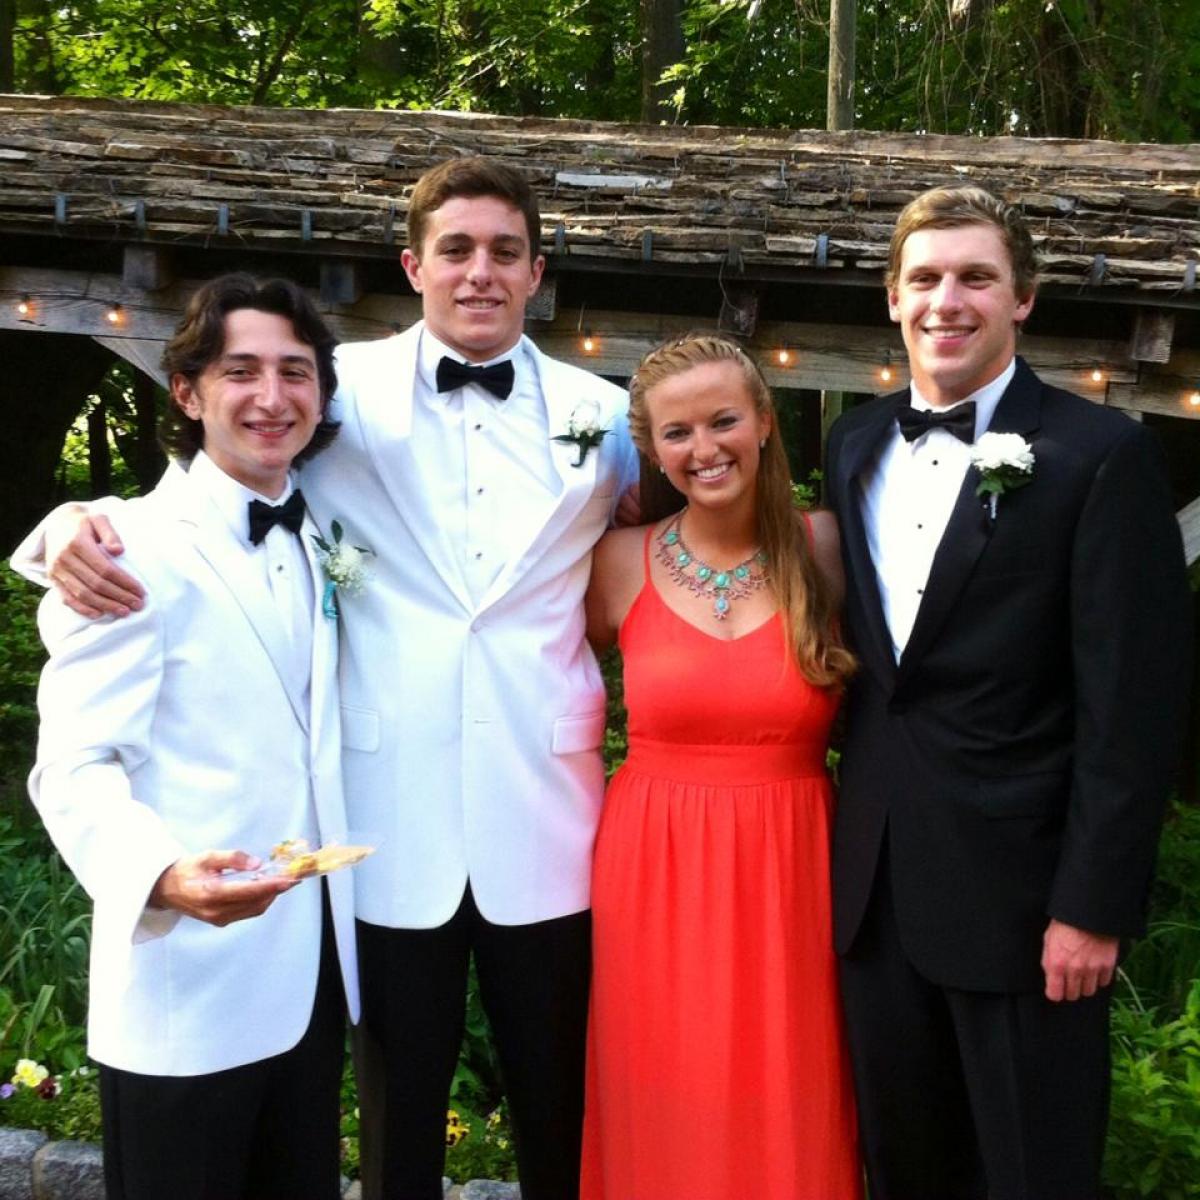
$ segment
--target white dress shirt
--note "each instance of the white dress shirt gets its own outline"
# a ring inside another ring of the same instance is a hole
[[[273,507],[283,505],[294,491],[292,479],[288,478],[284,491],[276,498],[267,497],[245,486],[218,468],[203,451],[198,451],[189,468],[189,475],[199,481],[258,567],[272,595],[291,648],[294,677],[305,681],[303,699],[306,706],[310,703],[313,610],[314,602],[312,576],[304,548],[299,537],[280,524],[274,525],[256,547],[249,539],[249,502],[258,500]]]
[[[477,604],[506,563],[526,546],[530,531],[544,524],[563,486],[551,456],[547,415],[536,372],[522,339],[511,352],[475,366],[485,366],[511,358],[514,369],[514,387],[507,400],[500,401],[479,384],[470,384],[439,394],[436,384],[437,365],[443,356],[465,361],[426,329],[422,330],[414,385],[413,440],[423,448],[416,462],[421,484],[446,531],[448,544],[454,547],[469,594]]]
[[[938,546],[943,536],[971,460],[971,447],[944,429],[934,429],[907,443],[896,423],[872,462],[863,472],[860,481],[865,532],[876,571],[881,601],[897,663],[911,635]],[[988,429],[998,404],[1015,371],[1015,358],[997,378],[962,401],[976,403],[975,439]],[[919,410],[933,409],[913,384],[910,389],[912,408]]]

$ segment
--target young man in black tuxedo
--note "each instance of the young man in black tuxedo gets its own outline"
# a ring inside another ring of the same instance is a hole
[[[862,1140],[873,1200],[1096,1200],[1107,1113],[1109,996],[1121,941],[1142,932],[1158,834],[1185,713],[1192,624],[1181,543],[1154,434],[1124,416],[1043,383],[1015,353],[1016,332],[1033,307],[1036,265],[1031,239],[1018,213],[980,188],[956,186],[927,191],[902,212],[892,242],[887,282],[890,316],[902,327],[912,387],[854,409],[833,426],[827,461],[828,496],[840,519],[848,585],[845,624],[862,666],[850,693],[834,854],[835,929],[860,1110]],[[992,474],[971,461],[983,434],[1009,434],[998,449],[1018,459],[999,495],[977,492]]]

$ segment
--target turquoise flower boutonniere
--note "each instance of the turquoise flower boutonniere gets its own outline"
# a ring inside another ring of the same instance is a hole
[[[573,444],[577,447],[578,455],[572,465],[577,468],[582,467],[589,450],[599,445],[610,429],[600,425],[600,408],[596,401],[582,401],[573,411],[568,421],[567,432],[553,437],[554,442],[562,444]]]
[[[343,526],[335,519],[331,524],[332,542],[319,535],[312,535],[318,562],[326,579],[321,609],[327,618],[335,619],[339,616],[338,594],[357,595],[363,591],[370,577],[368,558],[374,557],[374,552],[368,548],[343,543]]]
[[[1009,491],[1025,486],[1031,482],[1035,458],[1029,443],[1018,434],[989,432],[982,435],[972,447],[972,463],[980,473],[981,481],[976,489],[976,495],[986,498],[990,519],[995,522],[999,497]]]

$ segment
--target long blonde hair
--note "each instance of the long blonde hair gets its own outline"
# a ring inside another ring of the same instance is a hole
[[[756,493],[757,536],[768,561],[769,586],[781,611],[786,614],[785,625],[788,646],[805,678],[819,686],[839,686],[855,671],[855,660],[837,637],[835,604],[831,589],[814,561],[809,538],[800,533],[792,497],[790,470],[770,390],[757,364],[734,341],[713,333],[697,332],[675,337],[648,352],[631,378],[629,422],[632,439],[644,458],[653,461],[652,438],[646,400],[648,392],[665,380],[703,364],[729,362],[738,367],[758,413],[769,420],[770,430],[760,456]],[[644,506],[643,516],[650,521],[664,514],[650,511]]]

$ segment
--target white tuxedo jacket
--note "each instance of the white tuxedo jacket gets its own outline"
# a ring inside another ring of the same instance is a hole
[[[543,355],[526,342],[547,407],[549,437],[563,432],[576,405],[594,400],[610,433],[575,468],[576,446],[550,443],[562,490],[542,526],[533,529],[478,604],[471,601],[452,546],[411,466],[422,449],[411,435],[419,325],[396,337],[339,348],[336,415],[343,425],[335,444],[301,469],[304,493],[323,526],[337,518],[346,528],[345,540],[374,550],[373,579],[362,594],[343,599],[341,657],[343,776],[352,824],[381,834],[381,851],[356,869],[358,917],[388,927],[437,927],[454,915],[469,877],[480,912],[495,924],[523,924],[566,915],[588,907],[591,852],[604,784],[600,752],[605,726],[605,690],[593,655],[585,640],[582,604],[594,544],[607,527],[619,493],[636,477],[637,459],[627,434],[625,393],[606,381]]]
[[[182,855],[219,847],[264,854],[279,840],[301,834],[323,841],[347,837],[339,768],[335,623],[321,616],[319,571],[313,568],[315,599],[310,704],[303,706],[304,678],[298,678],[267,583],[210,498],[180,467],[171,467],[152,494],[111,510],[127,550],[122,563],[141,577],[148,593],[144,609],[123,620],[80,618],[48,592],[39,611],[40,630],[51,654],[39,687],[40,738],[29,790],[55,843],[95,902],[90,974],[89,1053],[102,1063],[137,1073],[184,1076],[213,1072],[280,1054],[300,1041],[311,1015],[318,974],[321,921],[321,884],[309,879],[278,898],[263,916],[220,927],[144,906],[160,872]],[[327,877],[349,1012],[357,1020],[358,994],[350,872]],[[20,570],[22,552],[37,547],[34,533],[13,559]]]

